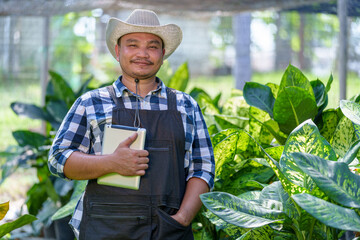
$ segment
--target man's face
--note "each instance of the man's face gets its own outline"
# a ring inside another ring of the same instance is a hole
[[[148,33],[133,33],[122,36],[119,42],[119,47],[118,44],[115,48],[118,60],[122,69],[124,77],[138,78],[139,80],[146,79],[150,78],[155,76],[161,66],[163,62],[163,58],[165,51],[162,45],[162,40],[158,36]]]

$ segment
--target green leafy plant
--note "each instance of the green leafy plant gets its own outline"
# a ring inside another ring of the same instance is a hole
[[[267,128],[280,144],[284,144],[288,134],[297,126],[304,121],[308,119],[313,119],[317,124],[321,116],[328,103],[328,94],[333,78],[331,74],[326,86],[319,80],[309,81],[306,77],[300,70],[290,64],[282,76],[280,85],[278,85],[271,83],[264,85],[254,82],[247,82],[244,87],[244,98],[248,104],[264,111],[269,114],[269,118],[264,121],[258,119],[261,124]]]
[[[360,140],[354,140],[343,156],[339,156],[329,142],[323,137],[315,124],[309,119],[297,126],[290,134],[283,149],[280,159],[276,159],[279,154],[274,152],[272,148],[265,149],[259,146],[265,155],[265,159],[276,175],[278,180],[266,186],[261,190],[249,191],[236,195],[225,192],[214,192],[201,195],[202,202],[210,211],[205,213],[209,220],[219,228],[224,230],[228,235],[242,239],[271,239],[275,237],[281,239],[337,239],[346,231],[360,231],[359,205],[360,201],[357,191],[360,181],[360,177],[353,172],[357,167],[357,161],[356,156],[359,150]],[[340,106],[342,111],[352,122],[351,128],[358,128],[360,112],[360,105],[351,101],[341,101]]]
[[[32,215],[28,214],[25,214],[14,221],[2,224],[1,226],[0,224],[0,238],[4,237],[7,234],[14,230],[30,223],[36,220],[36,217]],[[9,209],[9,202],[5,202],[0,204],[0,220],[2,220],[5,216]]]
[[[62,120],[73,103],[81,94],[93,88],[88,88],[92,77],[88,78],[83,84],[78,91],[74,92],[63,77],[57,73],[50,71],[49,73],[51,78],[47,87],[45,106],[41,107],[36,105],[19,102],[15,102],[11,104],[12,110],[19,116],[42,120],[46,123],[45,135],[39,133],[27,130],[17,130],[13,132],[13,136],[19,145],[11,146],[5,151],[0,153],[0,156],[4,157],[6,161],[0,166],[1,172],[0,184],[19,168],[35,168],[37,173],[38,182],[33,185],[27,192],[27,196],[26,203],[29,213],[37,216],[38,220],[33,223],[34,232],[39,233],[41,227],[50,225],[52,221],[51,216],[62,206],[66,205],[72,197],[75,189],[85,186],[76,182],[78,181],[68,181],[52,176],[48,169],[47,161],[48,157],[48,152],[52,142],[54,134],[60,125]]]

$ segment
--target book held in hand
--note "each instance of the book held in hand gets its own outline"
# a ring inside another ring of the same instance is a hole
[[[118,146],[118,145],[136,132],[138,134],[137,138],[130,146],[131,149],[143,150],[144,148],[146,133],[146,129],[126,126],[120,125],[106,125],[104,131],[103,141],[102,146],[102,154],[112,154]],[[96,180],[98,184],[127,188],[137,190],[139,189],[140,181],[140,176],[124,176],[117,173],[111,173],[100,177]]]

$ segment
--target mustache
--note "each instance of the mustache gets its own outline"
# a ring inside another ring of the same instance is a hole
[[[147,59],[137,58],[135,59],[130,60],[131,63],[138,62],[145,62],[150,65],[151,63],[151,65],[154,64],[153,62]]]

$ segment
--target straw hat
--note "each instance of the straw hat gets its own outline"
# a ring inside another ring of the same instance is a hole
[[[122,21],[116,18],[110,18],[106,30],[106,40],[107,46],[112,55],[116,60],[116,54],[115,49],[118,39],[124,35],[131,33],[140,32],[151,33],[158,36],[163,40],[165,48],[165,52],[164,59],[170,56],[180,44],[182,40],[182,32],[179,26],[174,24],[160,25],[159,19],[155,12],[147,10],[139,9],[135,9],[125,21]]]

